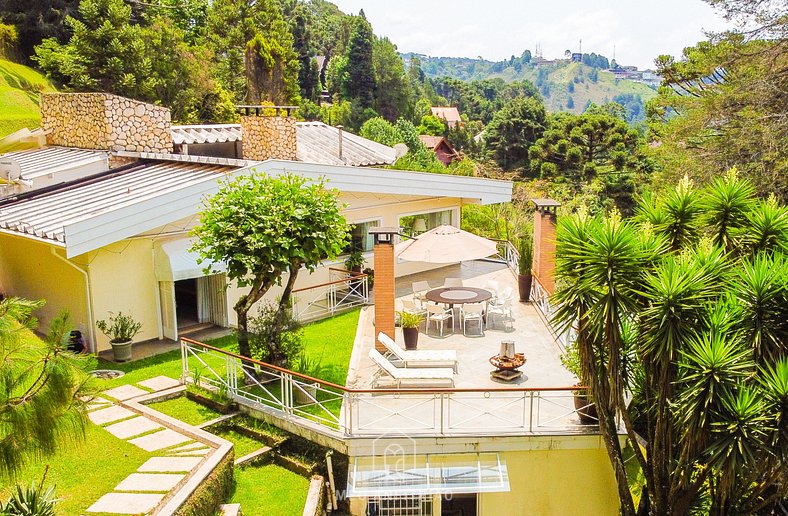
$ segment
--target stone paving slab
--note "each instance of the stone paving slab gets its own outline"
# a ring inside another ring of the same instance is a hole
[[[159,391],[179,386],[180,382],[177,380],[164,375],[160,375],[137,383],[139,385],[150,389],[154,391]]]
[[[136,417],[131,419],[125,420],[105,427],[105,429],[120,439],[126,439],[153,430],[162,428],[162,426],[154,421],[143,417]]]
[[[188,444],[170,450],[170,453],[177,453],[194,450],[199,449],[210,449],[209,445],[199,442],[196,442]]]
[[[89,411],[95,410],[100,408],[104,408],[110,405],[112,403],[107,400],[101,400],[99,401],[93,401],[87,404],[86,408]]]
[[[91,512],[121,514],[137,514],[146,513],[153,509],[164,498],[165,494],[146,494],[116,493],[112,492],[103,496],[87,509],[87,512]]]
[[[193,439],[170,429],[164,429],[164,430],[146,435],[127,441],[148,452],[159,450],[190,441]]]
[[[121,385],[123,386],[116,387],[103,392],[103,394],[118,400],[123,401],[144,395],[150,393],[147,391],[131,385]]]
[[[189,450],[172,454],[172,455],[177,456],[203,456],[207,455],[210,451],[210,449],[206,448],[205,449]]]
[[[138,472],[189,472],[200,463],[203,459],[202,457],[152,457],[138,468]]]
[[[134,416],[137,414],[130,410],[120,406],[113,405],[109,407],[94,411],[89,413],[88,416],[93,423],[97,425],[101,425],[109,423]]]
[[[170,490],[176,486],[180,480],[184,478],[186,474],[162,473],[133,473],[117,485],[114,490],[117,491],[138,491],[165,492]]]

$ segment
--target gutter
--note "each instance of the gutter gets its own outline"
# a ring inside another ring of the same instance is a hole
[[[91,298],[90,279],[87,271],[81,268],[63,256],[56,252],[56,248],[50,248],[52,255],[76,270],[83,275],[85,283],[85,292],[88,316],[88,325],[89,351],[92,353],[96,353],[96,344],[94,332],[94,318]]]

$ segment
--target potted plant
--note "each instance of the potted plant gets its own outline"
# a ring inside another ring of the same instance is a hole
[[[291,364],[292,370],[303,375],[313,378],[319,378],[325,373],[325,368],[322,363],[322,358],[309,357],[303,350],[299,355],[292,359]],[[320,384],[316,382],[311,383],[304,379],[296,377],[295,379],[299,382],[301,388],[293,387],[293,393],[295,402],[302,405],[313,403],[317,395],[317,389]]]
[[[406,350],[413,350],[417,349],[419,330],[419,325],[424,319],[423,315],[410,312],[401,311],[399,314],[400,325],[402,329],[404,338],[405,346]]]
[[[521,302],[526,302],[530,301],[530,296],[532,284],[533,246],[533,240],[527,235],[520,237],[518,252],[519,250],[518,273],[518,283],[519,297]]]
[[[373,289],[374,283],[374,270],[371,268],[365,268],[362,272],[367,275],[367,279],[368,289]]]
[[[107,320],[99,320],[96,324],[100,331],[110,338],[110,343],[112,347],[114,360],[117,362],[124,362],[130,360],[132,356],[132,340],[141,330],[142,324],[136,321],[130,316],[124,315],[121,311],[114,315],[111,311]]]
[[[589,391],[584,389],[574,391],[574,403],[576,411],[582,424],[598,424],[598,418],[596,409]],[[562,365],[577,378],[581,379],[583,376],[577,344],[572,343],[560,357]],[[576,382],[575,387],[581,384]]]
[[[361,250],[357,249],[353,249],[346,259],[344,263],[346,270],[356,273],[360,273],[364,264],[365,260]]]

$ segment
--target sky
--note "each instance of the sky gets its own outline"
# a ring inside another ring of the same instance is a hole
[[[684,48],[704,39],[704,30],[720,30],[726,27],[725,21],[710,7],[700,0],[528,0],[332,0],[343,12],[355,14],[363,8],[377,35],[388,36],[401,51],[448,57],[481,57],[494,61],[521,54],[525,49],[534,50],[538,42],[546,59],[562,57],[566,49],[577,51],[581,40],[583,53],[595,52],[613,58],[621,65],[635,65],[642,69],[653,68],[653,61],[660,54],[679,56]]]

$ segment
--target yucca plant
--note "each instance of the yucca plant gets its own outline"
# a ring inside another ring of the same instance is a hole
[[[35,482],[26,487],[17,485],[13,491],[10,498],[2,508],[2,516],[56,516],[56,505],[59,500],[55,496],[55,489],[53,485],[44,490],[43,482],[37,486]]]
[[[119,312],[115,316],[111,311],[107,320],[100,320],[96,322],[96,326],[109,338],[111,342],[126,342],[131,340],[141,331],[142,323],[135,321],[132,317]]]

